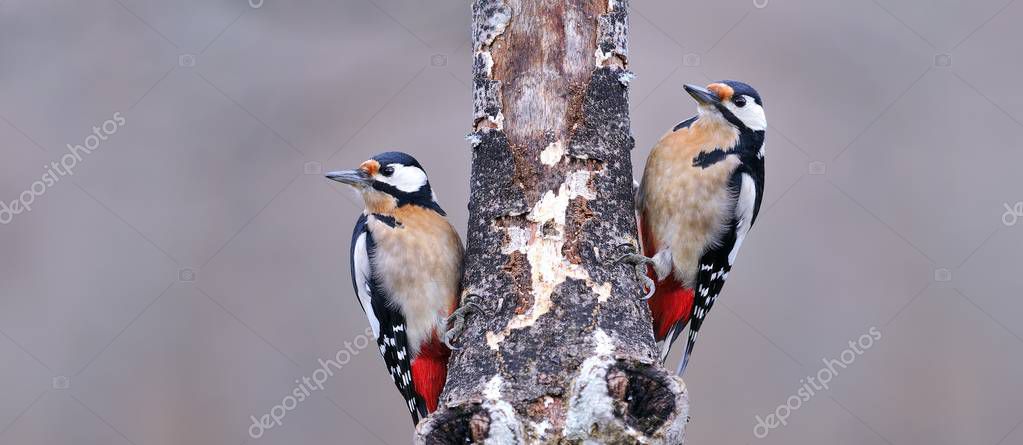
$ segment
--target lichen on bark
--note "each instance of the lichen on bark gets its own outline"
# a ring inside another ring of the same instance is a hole
[[[473,66],[474,118],[470,140],[473,153],[463,296],[483,309],[470,317],[449,363],[449,374],[440,409],[419,425],[417,443],[681,443],[688,411],[684,383],[658,366],[648,307],[639,298],[644,292],[631,267],[613,263],[626,246],[638,246],[633,206],[631,152],[633,146],[628,111],[627,0],[476,0],[473,4],[474,62]]]

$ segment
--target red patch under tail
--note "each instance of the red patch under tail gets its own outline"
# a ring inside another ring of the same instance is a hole
[[[684,327],[691,317],[694,300],[694,293],[692,289],[687,289],[672,276],[656,284],[656,291],[648,303],[652,313],[655,338],[658,342],[665,340],[674,325],[679,324]]]
[[[658,282],[652,266],[648,270],[648,276],[656,282],[655,294],[648,301],[653,320],[653,326],[656,342],[664,341],[671,331],[672,327],[679,323],[684,327],[691,317],[694,301],[694,291],[685,287],[675,279],[674,274],[670,274],[663,280]],[[657,248],[650,231],[640,214],[640,236],[642,240],[644,255],[652,256],[657,253]]]
[[[418,354],[411,364],[411,373],[416,392],[424,399],[429,412],[435,411],[439,402],[439,397],[444,387],[446,379],[447,367],[450,351],[439,339],[435,332],[432,339],[421,347]]]

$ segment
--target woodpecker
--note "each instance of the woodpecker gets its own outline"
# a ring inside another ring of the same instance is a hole
[[[661,347],[661,360],[666,358],[672,344],[689,323],[690,328],[685,353],[677,369],[679,376],[684,372],[701,326],[721,291],[743,242],[759,214],[764,188],[764,143],[767,124],[762,100],[758,92],[745,83],[727,80],[710,84],[706,89],[688,84],[683,87],[697,102],[698,115],[682,122],[661,138],[648,157],[637,198],[642,246],[645,255],[625,255],[630,262],[648,265],[656,287],[648,303],[652,312],[655,336]]]
[[[446,327],[457,306],[462,267],[463,248],[459,237],[439,205],[423,168],[415,158],[402,152],[385,152],[365,161],[357,169],[327,173],[326,177],[354,188],[362,197],[365,207],[354,228],[350,250],[352,283],[358,300],[368,319],[388,371],[406,403],[415,425],[436,408],[446,378],[447,364],[451,349],[446,337]]]

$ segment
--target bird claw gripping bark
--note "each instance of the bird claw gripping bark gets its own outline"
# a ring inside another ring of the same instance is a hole
[[[483,312],[482,308],[479,304],[472,302],[465,302],[448,317],[446,318],[445,323],[451,325],[451,329],[444,333],[443,338],[444,343],[451,351],[461,349],[453,345],[453,341],[457,340],[464,330],[466,315],[470,312]],[[466,297],[474,295],[471,294]]]
[[[635,247],[631,244],[623,244],[622,246],[626,247],[633,252],[627,253],[617,258],[613,263],[619,263],[634,264],[637,276],[643,282],[647,292],[642,299],[644,301],[649,300],[655,292],[656,288],[656,282],[647,275],[646,270],[646,266],[654,267],[654,261],[650,258],[634,252]]]

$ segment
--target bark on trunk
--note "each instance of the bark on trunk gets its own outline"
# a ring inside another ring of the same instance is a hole
[[[473,152],[470,210],[462,303],[477,303],[483,310],[470,316],[449,364],[449,374],[440,409],[419,425],[416,442],[425,444],[644,443],[682,444],[689,412],[684,382],[658,365],[649,312],[634,267],[612,262],[628,250],[621,245],[638,246],[634,208],[630,152],[635,144],[630,132],[627,87],[632,75],[626,68],[627,0],[474,0],[473,10],[475,122],[470,139]]]

